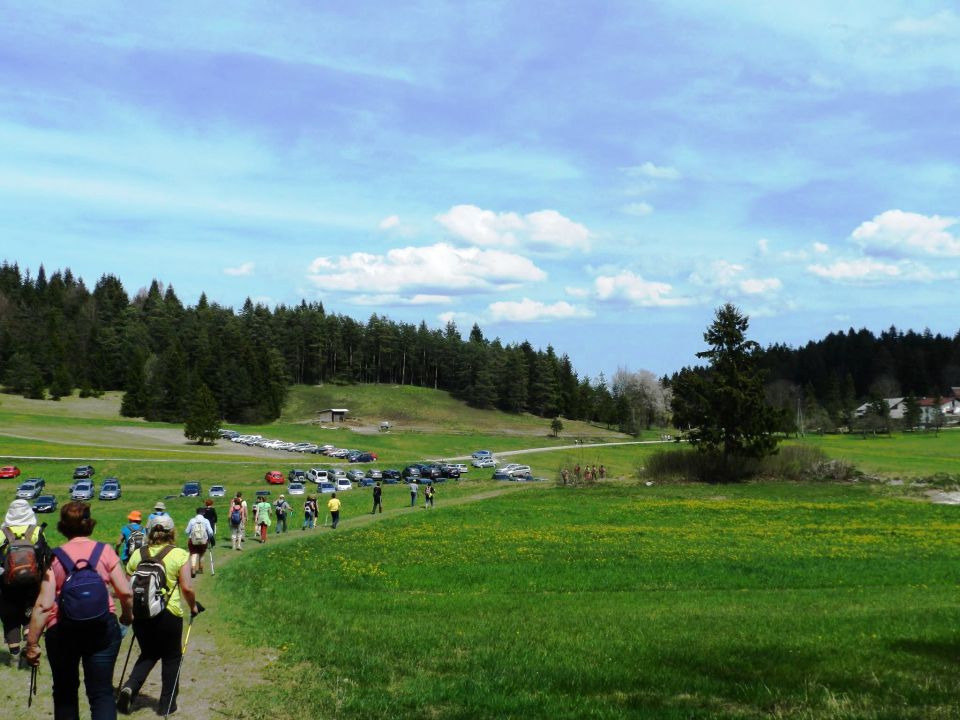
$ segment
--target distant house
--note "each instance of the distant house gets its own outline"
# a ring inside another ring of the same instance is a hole
[[[938,398],[924,398],[919,401],[921,412],[921,420],[924,424],[930,422],[935,412],[935,408],[938,407],[946,420],[960,416],[960,399],[952,396]]]
[[[344,422],[348,413],[348,409],[341,409],[332,408],[317,411],[317,418],[320,423],[340,423]]]

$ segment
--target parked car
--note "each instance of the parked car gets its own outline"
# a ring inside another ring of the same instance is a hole
[[[375,454],[367,452],[362,452],[348,458],[349,461],[355,463],[363,463],[372,462],[376,461],[377,457]]]
[[[92,478],[95,473],[95,471],[92,465],[85,465],[74,468],[73,479],[75,480]]]
[[[440,478],[442,474],[440,466],[433,464],[419,464],[420,476],[433,480]]]
[[[491,458],[493,453],[489,450],[477,450],[472,453],[471,457],[475,459]]]
[[[224,429],[220,429],[219,436],[224,439],[231,439],[235,438],[239,436],[238,432],[234,430]]]
[[[92,500],[94,493],[94,487],[92,481],[88,480],[80,480],[73,485],[73,488],[70,494],[71,499],[77,501],[83,501]]]
[[[57,500],[55,496],[44,494],[37,497],[32,506],[33,511],[36,513],[54,513],[57,509]]]
[[[293,495],[301,495],[305,494],[305,490],[303,482],[291,482],[288,486],[288,494]]]
[[[492,478],[494,480],[503,480],[508,481],[512,479],[512,478],[508,473],[498,470],[493,473]]]
[[[268,498],[271,494],[271,490],[257,490],[255,493],[255,497],[257,501],[259,501]]]
[[[375,468],[371,468],[366,471],[366,476],[374,480],[378,480],[382,479],[383,475],[382,470]]]
[[[359,482],[360,487],[370,487],[374,486],[377,481],[373,477],[364,476]]]
[[[14,479],[20,476],[21,472],[19,468],[15,466],[5,466],[0,468],[0,479]]]
[[[400,470],[392,469],[382,469],[382,477],[385,482],[392,484],[398,482],[402,477]]]
[[[319,492],[324,494],[336,492],[337,489],[335,484],[333,482],[325,481],[321,481],[318,485]]]
[[[335,482],[337,492],[344,491],[352,490],[353,486],[350,480],[346,478],[340,478]]]
[[[215,497],[226,497],[226,488],[222,485],[214,485],[210,487],[208,492],[208,496],[212,498]]]
[[[20,484],[16,491],[15,495],[17,499],[21,499],[32,500],[38,497],[42,493],[45,486],[45,481],[41,478],[32,478]]]
[[[328,478],[331,482],[335,482],[339,479],[346,479],[346,473],[343,469],[339,468],[333,468],[328,471]]]
[[[361,480],[365,477],[365,473],[363,470],[355,469],[351,469],[346,472],[346,479],[350,481],[357,482]]]
[[[106,477],[102,483],[99,494],[99,499],[103,501],[116,500],[120,498],[122,493],[120,481],[116,478],[112,477]]]
[[[492,468],[496,467],[496,461],[491,457],[483,457],[472,460],[471,465],[477,468]]]
[[[307,471],[307,479],[312,482],[317,483],[328,479],[328,470],[321,468],[312,468]]]
[[[188,482],[183,485],[181,497],[200,497],[202,494],[202,488],[200,482]]]
[[[299,469],[292,469],[288,472],[287,479],[290,482],[307,482],[307,474],[305,470]]]
[[[272,470],[265,473],[264,480],[269,484],[284,484],[285,480],[282,473],[277,470]]]
[[[441,466],[441,477],[444,478],[454,479],[458,480],[461,474],[459,468],[454,465],[446,464]]]
[[[514,465],[506,472],[513,476],[528,475],[532,474],[531,468],[527,465]]]
[[[411,465],[404,468],[401,472],[401,477],[405,479],[415,479],[420,477],[420,467],[416,465]]]
[[[459,471],[461,475],[469,472],[469,466],[464,463],[451,463],[450,465],[455,468]]]

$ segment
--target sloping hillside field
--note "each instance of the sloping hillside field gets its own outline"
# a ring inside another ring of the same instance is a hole
[[[960,716],[956,674],[960,648],[957,626],[958,517],[956,508],[880,496],[865,486],[746,485],[733,487],[606,487],[585,491],[540,487],[472,504],[411,513],[253,553],[224,569],[218,583],[226,625],[253,644],[278,648],[281,658],[270,670],[270,684],[243,698],[243,712],[258,717],[419,718],[425,717],[648,718],[944,718]]]

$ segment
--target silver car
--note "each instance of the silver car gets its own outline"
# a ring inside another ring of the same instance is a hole
[[[45,484],[43,480],[35,479],[31,479],[22,483],[17,489],[15,498],[20,499],[33,500],[39,496],[43,490]]]
[[[121,489],[119,481],[115,478],[106,478],[102,484],[99,494],[99,500],[118,500],[121,496]]]
[[[92,500],[94,493],[93,482],[83,480],[85,481],[80,481],[75,484],[71,493],[71,499],[76,501],[79,500]]]

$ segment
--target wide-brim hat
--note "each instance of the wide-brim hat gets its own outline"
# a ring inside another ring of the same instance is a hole
[[[169,531],[174,529],[174,522],[171,516],[167,515],[165,515],[154,518],[150,528],[160,527],[159,528]]]
[[[166,512],[166,507],[164,502],[160,501],[158,501],[154,506],[154,510],[162,511]]]
[[[132,510],[128,515],[128,520],[135,522],[140,522],[142,519],[142,513],[138,510]]]
[[[6,513],[3,525],[8,526],[28,526],[37,524],[36,517],[32,508],[28,501],[24,499],[16,499],[10,505]]]

